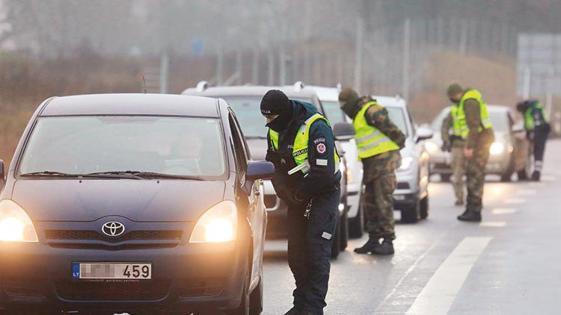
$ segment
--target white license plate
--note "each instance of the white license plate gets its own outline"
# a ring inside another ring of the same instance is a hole
[[[72,275],[74,279],[95,280],[148,280],[152,278],[152,263],[108,263],[98,262],[96,263],[72,263]]]

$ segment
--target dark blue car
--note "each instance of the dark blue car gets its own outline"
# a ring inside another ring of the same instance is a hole
[[[39,106],[24,132],[7,173],[1,168],[4,187],[0,197],[0,313],[41,312],[87,312],[94,310],[95,314],[123,312],[153,314],[159,312],[184,314],[203,310],[215,314],[223,311],[229,314],[260,314],[262,307],[262,261],[266,216],[261,179],[271,177],[274,168],[267,162],[248,161],[249,152],[233,112],[224,101],[202,97],[138,94],[108,94],[49,98]]]

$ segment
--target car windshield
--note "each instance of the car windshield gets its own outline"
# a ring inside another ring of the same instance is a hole
[[[509,130],[510,125],[508,120],[508,116],[505,112],[501,111],[490,111],[489,113],[489,117],[493,126],[493,129],[497,131],[506,132]]]
[[[93,173],[112,172],[144,172],[211,179],[224,176],[226,169],[223,135],[221,125],[218,119],[152,116],[67,116],[65,117],[45,117],[39,118],[24,152],[19,168],[19,174],[29,174],[47,172],[84,175]]]
[[[406,122],[406,114],[404,109],[399,107],[386,106],[385,108],[387,109],[389,116],[390,120],[403,132],[406,137],[410,136],[409,135]]]
[[[337,123],[345,122],[345,115],[340,108],[339,103],[336,101],[322,101],[322,104],[325,111],[326,116],[332,125],[336,124]]]

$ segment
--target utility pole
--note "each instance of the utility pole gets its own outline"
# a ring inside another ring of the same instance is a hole
[[[168,92],[168,88],[169,68],[169,56],[167,52],[163,52],[161,56],[160,61],[160,85],[160,93],[165,94]]]
[[[525,66],[524,68],[523,75],[523,95],[522,95],[524,99],[529,99],[531,94],[531,71],[529,66]]]
[[[403,47],[402,70],[402,93],[404,100],[408,100],[409,96],[410,74],[410,20],[406,19],[404,23],[403,36]]]
[[[217,57],[216,76],[216,85],[221,85],[223,81],[223,49],[221,44],[218,44],[217,49]]]

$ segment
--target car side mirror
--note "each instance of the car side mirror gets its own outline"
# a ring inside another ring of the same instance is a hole
[[[425,127],[422,126],[417,129],[416,140],[415,138],[416,143],[418,143],[422,141],[430,139],[433,137],[433,132],[431,128]]]
[[[270,162],[266,161],[249,161],[247,166],[246,179],[251,181],[259,179],[270,179],[274,176],[275,169],[274,165]]]
[[[349,123],[343,122],[337,122],[333,127],[333,133],[336,140],[351,140],[355,135],[355,130],[353,125]]]

